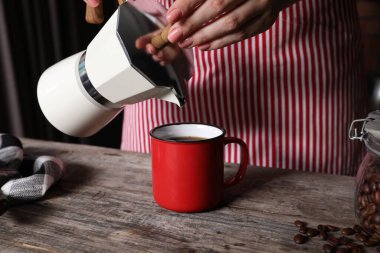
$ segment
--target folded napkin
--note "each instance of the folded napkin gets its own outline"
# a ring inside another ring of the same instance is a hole
[[[9,205],[36,200],[44,196],[47,191],[51,186],[62,178],[64,173],[64,167],[62,161],[55,157],[47,156],[31,157],[25,154],[20,140],[14,136],[9,134],[0,134],[0,185],[1,189],[0,194],[0,215],[8,209]]]

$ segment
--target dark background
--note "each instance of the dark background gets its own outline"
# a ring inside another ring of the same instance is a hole
[[[37,101],[36,90],[38,80],[43,71],[60,60],[85,49],[89,43],[103,25],[91,25],[85,22],[85,3],[80,0],[0,0],[0,22],[2,27],[0,35],[0,86],[0,133],[5,132],[25,137],[82,143],[104,146],[116,147],[120,146],[122,116],[121,114],[101,132],[89,138],[73,138],[59,132],[47,122],[40,109]],[[108,0],[104,2],[104,11],[106,21],[117,8],[117,1]]]

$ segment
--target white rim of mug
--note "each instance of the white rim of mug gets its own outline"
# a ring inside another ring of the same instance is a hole
[[[170,124],[166,124],[153,128],[150,132],[150,136],[155,139],[166,142],[177,143],[192,143],[207,142],[218,139],[225,136],[226,132],[226,130],[225,129],[218,126],[212,124],[198,123],[168,123]],[[193,140],[189,141],[185,140],[173,140],[162,138],[160,138],[154,135],[154,132],[159,129],[162,128],[171,126],[175,126],[176,125],[199,125],[204,126],[213,127],[221,131],[222,133],[219,135],[215,137],[209,138],[207,138],[203,140]]]

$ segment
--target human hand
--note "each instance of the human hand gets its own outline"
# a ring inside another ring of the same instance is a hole
[[[167,13],[167,19],[173,25],[169,33],[168,40],[173,43],[179,42],[179,47],[188,48],[196,46],[201,50],[208,50],[217,49],[251,37],[265,31],[271,27],[277,18],[280,11],[299,0],[201,0],[176,0]]]
[[[102,0],[83,0],[91,7],[97,7],[99,5]]]
[[[171,62],[178,56],[180,52],[180,48],[175,44],[172,44],[168,45],[161,49],[157,49],[152,45],[151,40],[153,36],[161,33],[161,30],[157,30],[157,31],[147,34],[138,38],[135,42],[135,44],[136,48],[140,49],[144,49],[146,53],[152,55],[153,60],[157,61],[158,62],[163,66]]]

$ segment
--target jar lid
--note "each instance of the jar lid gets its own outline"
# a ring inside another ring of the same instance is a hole
[[[380,110],[375,110],[377,111],[370,112],[368,115],[367,119],[364,123],[364,134],[367,133],[368,133],[374,136],[375,138],[380,139]]]
[[[371,118],[380,122],[380,110],[375,110],[377,111],[373,111],[369,113],[367,118]]]
[[[367,148],[367,150],[371,152],[380,158],[380,109],[369,113],[367,118],[354,120],[351,124],[349,132],[349,138],[352,140],[358,139],[364,142]],[[360,128],[356,127],[360,124]],[[360,129],[360,132],[357,130]]]
[[[349,137],[352,141],[353,140],[357,139],[362,140],[368,136],[369,133],[372,137],[373,137],[380,140],[380,110],[376,110],[369,113],[367,118],[363,119],[357,119],[353,121],[352,122],[349,131]]]

